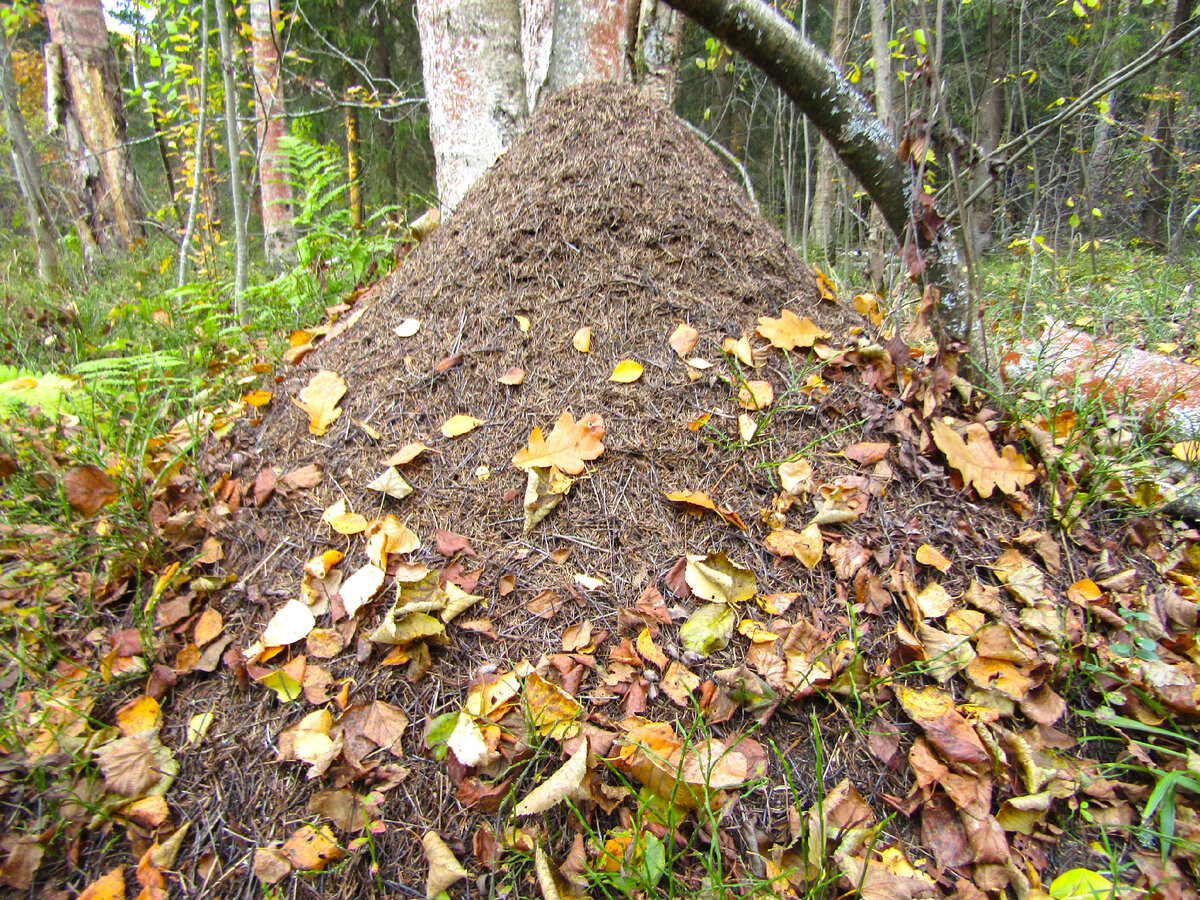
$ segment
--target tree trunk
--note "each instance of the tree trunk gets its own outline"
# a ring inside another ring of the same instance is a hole
[[[241,173],[240,147],[241,143],[237,117],[237,90],[234,76],[232,44],[225,7],[225,0],[214,0],[221,51],[221,61],[223,77],[226,136],[230,170],[229,185],[232,216],[234,220],[235,240],[235,279],[234,286],[235,310],[240,316],[246,312],[243,294],[246,289],[248,248],[246,225],[244,188]]]
[[[814,198],[814,211],[810,243],[826,253],[834,240],[836,228],[836,209],[834,199],[835,180],[838,174],[834,151],[829,142],[823,142],[819,150],[817,180]],[[849,41],[849,21],[851,12],[849,0],[833,0],[831,35],[829,57],[831,64],[840,73]]]
[[[976,124],[976,149],[985,158],[995,151],[1002,138],[1004,115],[1004,88],[1002,81],[1005,58],[1010,38],[1010,13],[1006,3],[993,2],[987,10],[986,41],[986,60],[982,87],[974,120]],[[977,163],[970,182],[970,193],[983,186],[983,191],[968,211],[967,235],[973,249],[972,257],[977,260],[980,254],[992,245],[995,213],[996,187],[991,181],[987,165]]]
[[[208,0],[201,0],[201,44],[198,63],[200,73],[193,159],[192,184],[185,225],[180,244],[177,266],[176,287],[182,287],[186,280],[190,247],[195,230],[202,178],[202,162],[207,105],[209,31],[208,22]]]
[[[280,61],[277,24],[281,21],[278,0],[249,0],[255,95],[259,177],[266,260],[277,267],[291,260],[295,241],[292,207],[292,191],[284,170],[285,154],[280,143],[288,133]]]
[[[348,180],[348,199],[353,228],[362,230],[364,209],[360,171],[361,167],[359,125],[357,110],[352,104],[351,98],[347,92],[344,96],[345,103],[343,110],[347,160]]]
[[[430,117],[430,133],[435,155],[438,191],[444,213],[452,211],[472,184],[489,167],[523,127],[528,118],[521,49],[521,16],[515,0],[418,0],[417,13],[424,82]]]
[[[645,94],[658,100],[670,109],[674,106],[681,35],[678,14],[665,3],[658,0],[641,0],[637,19],[634,43],[634,78]]]
[[[785,92],[834,147],[836,153],[879,208],[892,231],[905,245],[905,258],[910,274],[921,275],[937,292],[932,323],[940,342],[968,344],[975,323],[955,236],[933,208],[928,195],[915,193],[912,169],[900,158],[890,133],[872,113],[865,100],[841,78],[840,73],[816,47],[800,36],[789,22],[760,0],[667,0],[673,7],[688,15],[764,71]],[[915,227],[909,235],[910,219]]]
[[[631,29],[631,13],[636,16],[637,8],[629,9],[636,0],[520,0],[526,100],[528,110],[533,111],[542,92],[551,94],[586,81],[619,81],[628,79],[626,57]]]
[[[0,26],[0,104],[3,108],[5,130],[10,142],[13,162],[18,184],[26,205],[26,212],[37,250],[37,272],[40,280],[47,283],[60,282],[62,275],[56,246],[57,236],[45,191],[41,170],[18,105],[18,93],[12,69],[11,49],[4,29]]]
[[[1162,229],[1167,216],[1174,180],[1173,175],[1175,123],[1178,93],[1176,88],[1179,72],[1177,61],[1181,54],[1175,52],[1162,61],[1162,81],[1157,90],[1165,95],[1160,104],[1151,152],[1146,197],[1142,211],[1142,228],[1144,239],[1157,246],[1163,246]],[[1173,36],[1180,36],[1191,14],[1196,0],[1176,0],[1171,26]]]
[[[45,5],[50,41],[45,47],[49,128],[64,132],[71,168],[93,232],[103,250],[128,248],[144,239],[140,208],[136,198],[136,183],[126,140],[126,128],[116,58],[109,44],[100,0],[47,0]]]
[[[875,109],[877,117],[890,135],[894,135],[895,123],[893,113],[890,31],[885,0],[870,0],[870,11],[874,67]],[[870,214],[868,247],[869,267],[872,285],[877,291],[882,289],[885,281],[885,265],[884,234],[886,226],[878,207],[873,205]]]

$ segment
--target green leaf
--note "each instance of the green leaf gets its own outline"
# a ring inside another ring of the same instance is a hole
[[[1047,891],[1056,900],[1099,900],[1113,896],[1113,883],[1104,876],[1089,869],[1078,868],[1066,871],[1055,878]]]
[[[705,657],[727,646],[732,637],[734,626],[735,612],[733,608],[723,603],[709,603],[694,612],[680,628],[680,639],[685,649],[700,656]]]

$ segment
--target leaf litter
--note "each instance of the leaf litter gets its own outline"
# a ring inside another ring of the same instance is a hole
[[[488,872],[517,894],[571,891],[568,872],[609,867],[651,858],[652,840],[621,821],[675,805],[680,840],[711,841],[735,879],[775,873],[779,897],[824,877],[877,898],[1039,891],[1090,882],[1103,864],[1063,826],[1084,801],[1098,829],[1133,828],[1150,814],[1135,775],[1106,779],[1108,761],[1090,755],[1056,674],[1086,653],[1104,663],[1106,717],[1159,729],[1170,717],[1200,717],[1188,634],[1194,629],[1200,536],[1154,526],[1051,538],[1036,504],[1037,458],[1007,447],[1021,437],[950,395],[954,361],[907,347],[905,358],[856,342],[832,348],[860,318],[816,284],[690,136],[627,90],[611,86],[560,95],[394,280],[398,298],[422,295],[421,328],[393,351],[390,334],[415,309],[381,295],[333,342],[317,345],[278,393],[296,397],[323,371],[345,382],[269,408],[260,426],[233,418],[197,533],[159,518],[181,550],[212,538],[222,550],[153,573],[156,644],[145,650],[135,628],[96,635],[95,665],[116,685],[141,685],[159,708],[126,692],[112,716],[127,733],[94,729],[92,700],[67,670],[29,699],[25,761],[89,746],[110,804],[130,822],[129,872],[154,843],[185,845],[180,862],[138,865],[137,883],[218,877],[240,865],[268,884],[348,859],[337,875],[373,896],[375,872],[433,895]],[[683,361],[693,350],[720,361],[724,347],[777,395],[789,385],[784,353],[821,363],[820,374],[771,425],[741,466],[728,453],[742,404],[766,405],[754,386],[739,400],[725,362],[701,369]],[[594,164],[613,149],[627,156],[660,194],[615,214],[620,241],[589,231],[598,197],[636,204],[617,167]],[[536,237],[513,227],[503,198],[528,189],[530,171],[544,178],[547,229]],[[47,872],[37,834],[4,839],[6,883],[36,882]],[[568,278],[521,272],[532,240],[587,248]],[[1127,881],[1187,880],[1193,860],[1131,849]],[[798,780],[791,814],[755,793],[782,758]],[[741,806],[759,818],[759,840],[700,816]],[[593,333],[586,356],[547,336],[576,333],[582,306]],[[380,481],[377,441],[404,449],[386,460],[415,492]],[[573,808],[599,823],[598,845],[570,839]],[[645,252],[640,232],[670,236],[679,265]],[[1125,740],[1117,753],[1138,764],[1167,764],[1155,748]],[[639,380],[614,388],[608,377],[629,352],[642,362]],[[553,172],[590,161],[587,178],[555,181]],[[344,411],[379,431],[331,428]],[[814,785],[817,752],[840,777]],[[556,304],[564,279],[580,287],[579,303]],[[1171,808],[1190,822],[1190,798],[1180,791]],[[190,822],[218,825],[186,844]],[[698,892],[702,870],[676,874]],[[673,232],[658,225],[682,214],[688,226]],[[742,268],[719,248],[744,247]],[[109,871],[90,847],[90,871]]]

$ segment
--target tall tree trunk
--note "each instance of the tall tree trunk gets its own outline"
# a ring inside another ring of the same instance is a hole
[[[364,209],[362,193],[359,124],[357,110],[352,103],[349,92],[343,94],[345,103],[343,110],[347,160],[349,205],[353,227],[357,230],[362,230]]]
[[[0,25],[0,104],[3,108],[5,130],[9,139],[16,178],[26,205],[27,216],[37,250],[37,272],[40,280],[47,283],[59,282],[62,276],[57,250],[57,236],[45,191],[41,170],[18,105],[18,94],[12,68],[11,50],[4,28]]]
[[[634,42],[634,79],[641,86],[644,93],[660,101],[669,108],[673,108],[676,92],[676,79],[680,49],[679,15],[665,3],[658,0],[640,0]]]
[[[202,164],[207,106],[209,31],[208,22],[208,0],[200,0],[201,10],[201,44],[198,62],[200,74],[193,160],[192,183],[184,231],[180,243],[177,267],[176,286],[182,288],[186,279],[191,242],[195,231],[202,179]]]
[[[1165,95],[1160,106],[1151,152],[1146,197],[1142,211],[1142,228],[1144,239],[1157,246],[1163,246],[1162,229],[1167,216],[1173,185],[1175,119],[1178,92],[1176,88],[1179,72],[1177,61],[1180,55],[1176,53],[1163,60],[1159,92]],[[1171,24],[1172,34],[1177,36],[1181,34],[1195,4],[1195,0],[1176,0]]]
[[[231,213],[234,220],[235,242],[235,276],[234,287],[235,309],[240,316],[245,313],[244,293],[247,280],[248,245],[246,227],[244,187],[241,175],[240,147],[241,143],[237,117],[238,97],[234,75],[232,43],[224,0],[213,0],[215,9],[220,43],[223,80],[226,135],[230,171],[229,182]]]
[[[828,142],[822,142],[818,157],[818,174],[814,200],[814,212],[810,243],[827,253],[835,237],[836,225],[836,209],[834,199],[834,189],[838,173],[834,150]],[[829,60],[840,73],[849,42],[850,0],[832,0],[832,21]]]
[[[875,91],[875,109],[878,119],[890,135],[894,135],[895,123],[893,112],[890,30],[885,0],[870,0],[870,10]],[[884,236],[886,225],[877,205],[873,205],[870,214],[868,249],[869,267],[872,286],[877,290],[882,289],[885,279],[885,259]]]
[[[1004,88],[1002,80],[1010,37],[1010,11],[1006,2],[993,2],[987,9],[986,40],[986,59],[982,87],[974,120],[976,124],[976,146],[979,153],[985,158],[996,150],[1002,138],[1004,115]],[[976,261],[981,253],[992,245],[995,213],[996,189],[986,165],[977,164],[971,176],[970,193],[982,187],[983,191],[968,211],[967,235],[973,249],[972,256]]]
[[[434,148],[438,192],[444,213],[452,211],[472,184],[488,168],[526,124],[527,108],[521,48],[521,15],[515,0],[418,0],[417,15],[425,90],[430,113],[430,136]]]
[[[144,238],[140,207],[136,198],[136,183],[126,140],[126,127],[116,57],[110,46],[100,0],[47,0],[45,5],[50,41],[45,46],[49,127],[65,134],[68,154],[78,190],[88,214],[90,226],[102,249],[126,249]]]
[[[288,132],[286,119],[277,25],[281,21],[278,0],[250,0],[249,5],[256,108],[256,130],[258,145],[258,161],[265,253],[268,262],[278,267],[291,259],[295,241],[292,207],[292,192],[284,170],[284,152],[280,143]]]
[[[529,111],[534,109],[542,92],[551,94],[586,81],[626,81],[629,74],[626,61],[632,17],[637,15],[636,0],[520,0],[526,100]]]

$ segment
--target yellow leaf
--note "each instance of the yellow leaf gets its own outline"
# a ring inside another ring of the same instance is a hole
[[[751,441],[757,433],[758,429],[758,425],[754,418],[746,413],[743,413],[738,415],[738,428],[741,439],[746,442]]]
[[[284,844],[279,851],[296,869],[304,871],[319,871],[324,869],[328,863],[336,861],[344,855],[344,851],[336,842],[328,825],[317,828],[305,824],[295,832]]]
[[[747,336],[744,333],[739,339],[727,338],[723,341],[723,351],[727,354],[735,357],[743,364],[749,366],[754,366],[754,355]],[[694,365],[693,361],[689,361],[689,365]]]
[[[1182,461],[1195,461],[1200,460],[1200,441],[1185,441],[1173,444],[1171,452],[1174,457]]]
[[[296,723],[280,732],[277,737],[277,762],[296,760],[312,765],[324,761],[334,748],[334,742],[330,735],[333,722],[332,714],[326,709],[320,709],[308,714]]]
[[[823,557],[823,542],[818,524],[811,524],[800,532],[785,528],[769,533],[763,544],[773,553],[781,557],[792,556],[798,559],[809,569],[815,568]]]
[[[266,405],[271,401],[273,394],[269,391],[258,389],[243,395],[241,399],[249,405],[258,408]]]
[[[426,886],[426,900],[433,900],[461,879],[469,877],[469,873],[465,870],[441,837],[435,831],[429,831],[421,838],[429,868]]]
[[[455,438],[466,434],[472,431],[485,421],[468,415],[459,414],[451,417],[441,427],[441,432],[445,438]]]
[[[292,599],[276,612],[267,625],[261,639],[263,647],[283,647],[302,639],[315,627],[315,618],[308,606],[298,600]]]
[[[600,440],[605,433],[602,416],[595,414],[587,416],[576,422],[569,412],[563,412],[548,438],[543,438],[541,430],[535,426],[531,434],[528,447],[512,457],[514,466],[525,469],[555,466],[563,472],[572,475],[580,475],[585,471],[584,461],[595,459],[604,452],[604,446]]]
[[[524,694],[529,716],[538,733],[556,740],[561,740],[578,732],[577,720],[581,709],[579,703],[557,686],[547,681],[535,672],[531,672],[525,680]]]
[[[814,265],[812,268],[817,278],[817,283],[821,299],[832,302],[836,302],[836,295],[837,287],[823,272],[820,268]]]
[[[947,572],[952,565],[951,561],[935,548],[926,543],[921,545],[916,552],[916,561],[934,568],[943,573]]]
[[[685,323],[680,323],[674,330],[669,339],[669,345],[680,358],[685,358],[694,348],[698,338],[698,330]]]
[[[366,530],[369,524],[365,517],[357,513],[344,513],[330,518],[328,523],[333,530],[344,535],[351,535],[360,533]]]
[[[528,468],[528,480],[523,502],[525,513],[524,533],[528,533],[554,509],[574,484],[574,479],[567,477],[555,466],[537,466]]]
[[[412,493],[413,489],[395,467],[389,467],[379,476],[367,485],[368,489],[378,491],[396,499],[402,499]]]
[[[636,639],[635,645],[639,655],[659,669],[664,670],[668,667],[670,660],[662,650],[654,641],[648,628],[643,628]]]
[[[521,315],[515,315],[514,317],[518,324],[519,328],[522,333],[529,333],[531,326],[531,321],[528,317]]]
[[[212,711],[207,711],[189,717],[186,731],[188,744],[193,745],[200,743],[206,735],[216,717]]]
[[[704,491],[682,491],[664,492],[664,496],[669,500],[683,505],[686,512],[699,517],[706,510],[713,512],[729,524],[733,525],[741,530],[745,530],[746,526],[739,514],[734,511],[718,507]]]
[[[575,333],[572,340],[572,346],[578,351],[582,353],[589,353],[591,349],[591,329],[589,325],[578,329]]]
[[[304,657],[298,657],[287,666],[271,672],[259,679],[259,683],[264,687],[275,692],[280,702],[287,703],[298,699],[303,693],[302,681],[304,665]],[[298,661],[302,664],[298,667],[293,664]]]
[[[757,333],[777,348],[788,351],[798,348],[810,348],[819,340],[831,337],[831,333],[818,327],[807,317],[802,318],[784,307],[779,318],[762,317],[758,319]]]
[[[644,369],[642,365],[633,360],[627,359],[619,361],[608,381],[626,384],[635,382],[642,376]]]
[[[399,449],[382,463],[386,466],[402,466],[411,462],[423,453],[430,449],[421,442],[412,442]]]
[[[117,723],[122,733],[127,736],[158,727],[162,722],[161,707],[157,700],[153,697],[143,696],[124,705],[117,712]]]
[[[315,435],[323,435],[331,424],[340,416],[342,411],[337,405],[347,389],[345,381],[335,372],[322,370],[315,374],[306,387],[299,392],[299,399],[293,398],[293,402],[310,416],[309,431]]]
[[[514,811],[517,816],[532,815],[546,811],[562,801],[575,796],[580,790],[583,778],[587,770],[588,741],[584,736],[579,746],[567,761],[544,782],[531,790],[516,806]]]
[[[752,598],[757,588],[754,572],[730,562],[724,552],[711,553],[706,556],[688,554],[685,570],[685,580],[697,596],[709,601],[727,603],[736,603]]]
[[[756,380],[747,382],[739,387],[737,402],[744,408],[758,410],[765,409],[770,406],[774,399],[773,387],[768,381]]]
[[[987,429],[980,423],[970,423],[966,428],[966,441],[940,419],[933,419],[932,424],[933,440],[945,455],[948,463],[962,475],[964,483],[973,485],[981,497],[988,498],[997,486],[1005,494],[1011,494],[1036,480],[1036,471],[1012,446],[1005,446],[1001,456],[996,453]]]
[[[743,619],[738,626],[738,632],[749,639],[753,643],[760,643],[771,644],[778,640],[779,636],[773,632],[762,623],[753,619]]]

